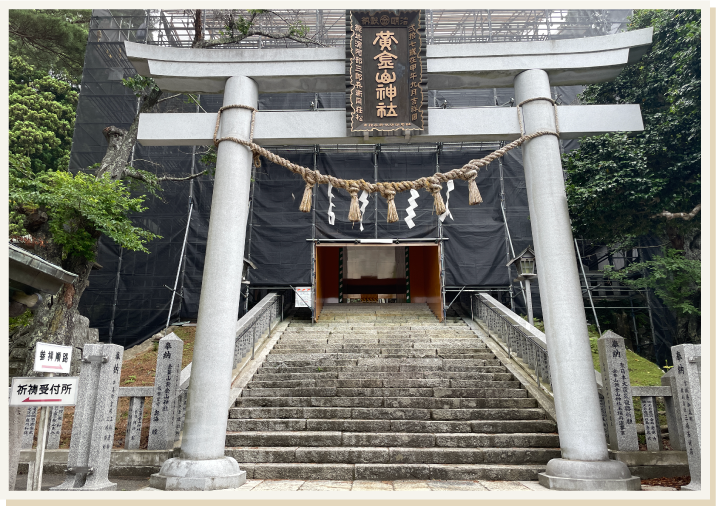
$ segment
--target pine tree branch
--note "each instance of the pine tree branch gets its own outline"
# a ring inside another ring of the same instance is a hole
[[[184,177],[180,177],[164,176],[157,178],[157,182],[168,181],[185,181],[193,179],[209,173],[208,169],[201,172]]]
[[[686,212],[672,213],[667,211],[651,216],[653,218],[663,217],[667,220],[673,220],[671,219],[681,218],[686,221],[690,220],[696,216],[700,212],[701,208],[701,204],[698,204],[691,212],[687,213]]]

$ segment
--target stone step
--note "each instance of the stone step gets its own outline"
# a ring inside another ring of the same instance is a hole
[[[377,463],[363,464],[350,464],[332,463],[328,464],[308,463],[240,463],[241,469],[247,471],[247,479],[278,479],[352,481],[356,480],[379,481],[412,480],[464,480],[475,481],[479,480],[502,481],[536,481],[538,473],[545,472],[545,464],[402,464],[381,464]]]
[[[360,337],[385,337],[404,338],[408,336],[427,336],[447,337],[454,336],[458,339],[463,338],[475,338],[476,333],[466,326],[458,328],[447,328],[440,326],[381,326],[358,324],[351,326],[334,324],[329,326],[319,327],[313,327],[313,330],[306,330],[312,327],[286,328],[285,335],[289,338],[302,338],[311,339],[329,336],[349,338],[353,336]]]
[[[226,439],[226,447],[295,447],[299,446],[314,447],[397,447],[420,448],[461,448],[465,449],[486,448],[557,448],[560,440],[556,434],[508,434],[440,433],[436,434],[424,433],[372,432],[292,431],[271,431],[265,432],[249,431],[247,432],[227,432]]]
[[[487,360],[495,360],[494,354],[489,350],[467,348],[463,350],[455,349],[425,348],[416,349],[399,347],[387,348],[376,343],[374,347],[350,348],[346,349],[338,348],[329,348],[322,346],[316,346],[309,348],[280,349],[272,351],[270,362],[332,360],[353,360],[369,358],[418,358],[427,359],[438,358],[451,360],[460,359]],[[322,354],[322,358],[315,357]]]
[[[305,359],[294,359],[290,356],[268,354],[264,367],[269,366],[274,362],[278,368],[282,362],[285,367],[316,367],[333,366],[384,366],[397,365],[401,366],[401,370],[433,370],[437,369],[454,371],[465,370],[469,367],[492,366],[502,365],[498,359],[444,359],[439,357],[429,358],[403,357],[385,357],[381,358],[373,357],[342,358],[339,354],[326,355],[322,357],[313,357]]]
[[[253,419],[266,418],[304,418],[327,419],[358,419],[369,420],[376,419],[399,420],[528,420],[545,419],[544,411],[538,408],[522,409],[513,408],[499,409],[427,409],[405,408],[366,408],[332,407],[239,407],[229,409],[229,417]]]
[[[507,369],[501,365],[492,365],[465,367],[445,367],[441,364],[438,364],[422,367],[410,364],[401,366],[396,364],[390,365],[384,365],[380,364],[368,366],[367,365],[355,366],[338,366],[322,364],[319,366],[314,365],[304,366],[288,366],[283,363],[276,362],[272,363],[264,363],[257,372],[259,374],[287,373],[291,374],[296,373],[331,372],[354,372],[358,373],[367,372],[383,373],[396,372],[414,372],[433,373],[438,374],[442,372],[463,373],[480,373],[503,372]]]
[[[346,371],[320,372],[314,371],[303,373],[272,373],[260,370],[254,376],[254,380],[261,381],[307,380],[316,379],[314,380],[330,379],[376,379],[380,378],[385,379],[389,378],[400,379],[419,379],[440,378],[466,380],[486,380],[490,379],[495,380],[505,381],[513,379],[512,373],[503,372],[486,373],[470,372],[452,372],[438,371],[376,372],[361,371],[355,372]]]
[[[276,347],[272,350],[272,354],[289,355],[295,355],[297,359],[307,354],[321,353],[326,354],[359,354],[363,356],[379,356],[403,354],[407,357],[412,356],[423,356],[428,357],[454,355],[470,356],[467,358],[493,358],[494,354],[488,349],[468,347],[458,348],[447,348],[434,345],[417,348],[406,346],[388,346],[378,343],[371,346],[367,345],[353,346],[328,346],[323,343],[314,345],[286,346]]]
[[[312,325],[309,320],[293,321],[229,411],[226,455],[233,456],[252,479],[398,480],[405,479],[442,480],[534,480],[550,459],[561,457],[556,425],[485,344],[454,312],[449,313],[448,325],[439,322],[424,304],[325,304],[319,324]]]
[[[488,463],[511,464],[546,464],[551,458],[560,458],[561,454],[560,449],[550,448],[483,448],[475,449],[453,448],[413,448],[391,447],[317,447],[301,445],[284,447],[227,447],[225,455],[233,457],[243,468],[242,463],[335,463],[356,464],[362,463],[429,464],[479,464]]]
[[[421,420],[363,420],[341,419],[229,419],[227,430],[234,432],[257,431],[325,431],[352,432],[402,432],[427,433],[555,433],[557,428],[556,423],[550,420],[506,420],[484,421],[443,421]]]
[[[356,350],[371,349],[377,344],[380,348],[391,349],[413,349],[417,350],[421,349],[462,351],[471,352],[470,350],[477,350],[482,351],[487,350],[487,346],[472,339],[466,339],[464,343],[441,343],[439,339],[431,338],[426,337],[424,341],[416,341],[413,337],[408,341],[403,342],[391,340],[390,341],[379,339],[368,342],[362,341],[355,343],[348,343],[343,341],[321,340],[279,342],[274,346],[273,350],[295,350],[299,351],[316,347],[327,349],[346,350]]]
[[[515,389],[521,386],[520,381],[474,380],[466,380],[443,378],[415,379],[386,378],[366,379],[317,379],[274,381],[260,381],[260,376],[247,385],[246,389],[297,388],[380,388],[510,388]]]
[[[237,398],[235,407],[335,407],[406,408],[437,409],[529,408],[537,407],[537,400],[530,398],[484,398],[478,399],[466,398],[404,397],[344,397],[328,396],[306,397],[258,397],[253,396]]]
[[[295,388],[255,388],[251,382],[242,392],[242,398],[255,397],[271,397],[275,398],[296,397],[376,397],[381,398],[410,397],[465,398],[527,398],[527,391],[521,388],[328,388],[319,386],[312,388],[303,387]]]

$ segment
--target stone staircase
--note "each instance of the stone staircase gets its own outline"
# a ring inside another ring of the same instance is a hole
[[[425,304],[326,304],[317,325],[310,326],[310,317],[295,317],[230,410],[225,454],[234,457],[251,479],[354,480],[535,480],[550,459],[561,457],[556,426],[472,330],[457,317],[448,317],[448,325],[441,325]]]

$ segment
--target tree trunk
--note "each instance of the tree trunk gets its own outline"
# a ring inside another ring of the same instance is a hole
[[[61,257],[61,249],[52,242],[47,225],[44,225],[32,235],[37,241],[32,253],[79,276],[74,283],[64,285],[55,296],[43,294],[43,298],[33,309],[34,317],[29,325],[16,330],[9,338],[10,358],[9,371],[10,377],[33,375],[34,349],[37,341],[55,344],[68,345],[81,348],[85,343],[97,341],[96,331],[89,331],[89,320],[79,314],[78,307],[80,299],[85,289],[89,284],[89,276],[93,263],[81,257],[68,257],[63,261]],[[80,351],[74,349],[71,367],[71,374],[77,374],[79,370]]]
[[[33,318],[30,324],[15,331],[9,338],[10,358],[9,377],[32,375],[35,345],[38,341],[63,345],[70,345],[74,347],[70,374],[78,374],[82,346],[90,342],[98,342],[98,332],[89,330],[89,320],[78,312],[78,305],[84,291],[89,284],[89,277],[94,262],[83,257],[75,256],[62,257],[62,248],[53,243],[48,223],[42,221],[41,211],[33,213],[39,216],[28,216],[28,224],[33,238],[34,248],[32,253],[79,276],[74,283],[64,285],[57,294],[51,296],[44,294],[43,299],[33,309]],[[149,111],[158,101],[162,91],[155,87],[141,99],[141,107],[131,126],[127,131],[111,126],[104,130],[108,143],[107,151],[96,173],[97,178],[109,171],[112,179],[121,179],[127,175],[127,162],[136,141],[140,113]],[[100,235],[94,230],[89,230],[98,240]]]
[[[113,180],[118,180],[127,176],[127,163],[137,139],[139,117],[141,113],[148,112],[157,104],[162,93],[157,87],[141,98],[141,104],[138,113],[127,131],[123,130],[113,126],[109,126],[102,131],[108,142],[108,146],[107,151],[99,167],[95,173],[96,177],[100,177],[108,172]]]

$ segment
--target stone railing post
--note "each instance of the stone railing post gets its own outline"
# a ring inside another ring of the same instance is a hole
[[[91,491],[116,490],[117,485],[108,480],[109,464],[114,437],[115,425],[123,352],[123,346],[108,344],[86,344],[83,349],[74,419],[65,482],[51,490],[86,490]]]
[[[632,394],[625,348],[624,339],[608,329],[597,341],[604,397],[607,416],[608,438],[611,450],[616,451],[635,451],[639,450]]]
[[[148,450],[155,450],[172,449],[175,439],[175,425],[176,397],[178,392],[179,380],[181,370],[183,350],[183,341],[172,332],[159,341],[155,379],[152,402],[148,446]]]
[[[691,479],[691,483],[681,488],[688,490],[701,490],[701,397],[700,374],[701,345],[686,344],[672,347],[672,354],[675,372],[676,384],[678,391],[685,445],[684,449],[687,455]]]

